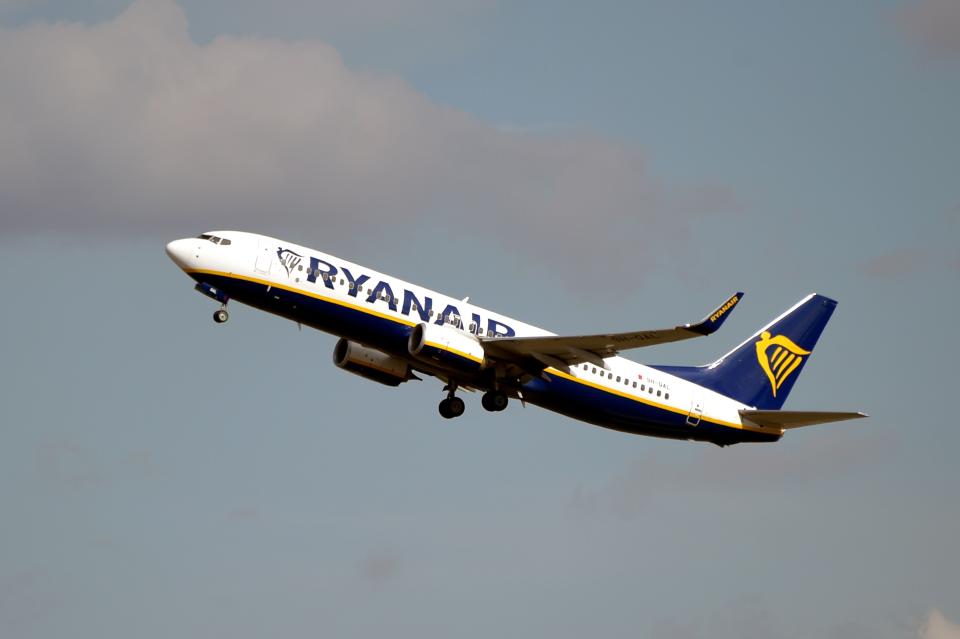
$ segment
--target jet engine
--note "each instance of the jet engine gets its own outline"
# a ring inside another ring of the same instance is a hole
[[[333,355],[333,360],[336,366],[344,370],[389,386],[396,386],[411,379],[417,379],[413,374],[408,363],[404,360],[387,354],[375,349],[369,348],[343,338],[336,343]]]
[[[485,351],[476,336],[464,332],[450,325],[443,325],[420,323],[412,329],[408,343],[408,349],[411,355],[420,359],[434,362],[442,366],[462,369],[464,368],[476,370],[484,366],[485,360]]]

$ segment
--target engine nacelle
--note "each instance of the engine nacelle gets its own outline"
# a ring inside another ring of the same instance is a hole
[[[411,355],[420,359],[433,362],[443,367],[474,371],[483,367],[485,363],[485,353],[482,346],[476,336],[459,330],[449,325],[443,325],[420,323],[413,328],[408,343],[408,349]]]
[[[414,377],[406,361],[371,348],[366,347],[342,338],[336,344],[333,354],[333,361],[337,367],[371,380],[390,386],[396,386]]]

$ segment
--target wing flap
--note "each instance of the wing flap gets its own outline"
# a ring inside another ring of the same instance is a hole
[[[482,338],[481,343],[488,356],[503,360],[513,360],[532,358],[544,363],[548,358],[572,365],[584,362],[596,363],[623,350],[650,346],[708,335],[718,330],[730,312],[743,296],[741,291],[729,298],[701,321],[693,324],[686,324],[666,329],[590,335],[493,338]]]
[[[813,411],[752,410],[742,410],[738,412],[744,421],[761,428],[768,428],[774,430],[783,430],[820,424],[869,417],[865,413],[859,412]]]

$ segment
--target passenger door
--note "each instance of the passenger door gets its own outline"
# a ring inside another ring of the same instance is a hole
[[[260,238],[258,246],[258,250],[255,263],[255,269],[258,273],[269,274],[274,255],[272,243]]]
[[[694,394],[691,399],[691,406],[686,421],[687,424],[693,426],[697,426],[702,418],[703,410],[703,404],[699,394],[695,393]]]

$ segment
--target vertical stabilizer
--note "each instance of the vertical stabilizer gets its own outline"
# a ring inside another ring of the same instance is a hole
[[[781,408],[812,352],[823,330],[837,305],[836,301],[818,294],[811,294],[761,329],[733,350],[711,364],[701,367],[656,367],[662,370],[689,380],[758,409],[776,410]]]

